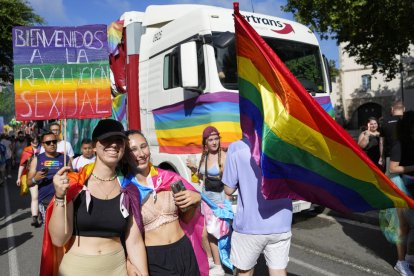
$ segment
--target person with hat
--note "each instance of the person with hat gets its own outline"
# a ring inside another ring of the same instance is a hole
[[[93,149],[96,154],[96,162],[83,167],[79,173],[69,172],[70,167],[64,167],[57,172],[53,179],[55,195],[47,210],[47,214],[44,235],[40,275],[94,275],[98,273],[102,275],[127,275],[126,264],[126,253],[130,261],[139,271],[141,275],[148,275],[147,260],[144,242],[141,234],[142,228],[141,210],[138,189],[133,185],[122,187],[123,177],[120,166],[122,158],[129,156],[124,152],[129,152],[128,141],[121,123],[110,118],[99,122],[92,133]],[[122,244],[121,240],[125,240],[125,251]]]
[[[220,145],[220,134],[216,127],[209,126],[204,129],[202,136],[202,142],[203,152],[198,167],[194,166],[191,162],[187,161],[187,165],[193,173],[197,173],[198,179],[202,180],[202,193],[206,196],[208,200],[212,201],[214,205],[223,207],[225,205],[226,197],[224,193],[224,186],[221,179],[223,173],[226,154],[222,149]],[[228,234],[230,228],[226,226],[226,221],[222,220],[216,216],[209,205],[204,201],[202,201],[202,213],[204,214],[205,222],[205,227],[203,235],[203,246],[207,253],[209,258],[210,274],[215,275],[224,275],[224,271],[221,264],[218,243],[218,239],[222,236]],[[223,233],[222,229],[226,229],[226,233]]]

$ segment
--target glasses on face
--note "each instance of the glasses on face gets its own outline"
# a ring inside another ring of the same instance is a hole
[[[51,140],[47,141],[44,141],[43,143],[49,146],[52,144],[56,145],[57,144],[57,140]]]

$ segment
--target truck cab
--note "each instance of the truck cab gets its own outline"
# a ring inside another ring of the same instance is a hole
[[[178,103],[208,93],[227,92],[238,93],[237,64],[235,51],[233,10],[216,7],[199,5],[149,5],[145,12],[127,12],[122,17],[127,36],[127,42],[138,44],[139,52],[139,111],[141,127],[150,144],[153,164],[162,168],[173,170],[190,181],[192,175],[186,165],[187,154],[174,154],[161,152],[157,138],[153,110]],[[309,92],[316,98],[329,96],[330,90],[327,63],[320,51],[318,42],[314,34],[305,26],[295,22],[280,18],[242,11],[246,19],[276,53]],[[310,208],[311,203],[303,201],[295,201],[293,211],[298,212]],[[232,198],[236,202],[237,194]]]

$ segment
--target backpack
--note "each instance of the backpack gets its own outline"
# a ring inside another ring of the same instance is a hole
[[[6,146],[4,146],[4,145],[0,143],[0,166],[5,164],[6,162]]]

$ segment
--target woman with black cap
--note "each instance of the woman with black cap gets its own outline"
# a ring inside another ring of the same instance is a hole
[[[111,119],[99,121],[92,134],[93,146],[96,156],[96,163],[87,165],[78,173],[67,173],[69,168],[65,167],[58,171],[53,180],[56,192],[54,199],[49,206],[47,212],[43,245],[41,271],[40,275],[86,275],[127,275],[125,253],[121,241],[121,237],[125,237],[125,246],[129,259],[139,270],[142,275],[148,275],[146,254],[143,239],[141,233],[142,227],[138,189],[132,185],[121,188],[123,177],[117,168],[126,151],[128,142],[121,123]]]

